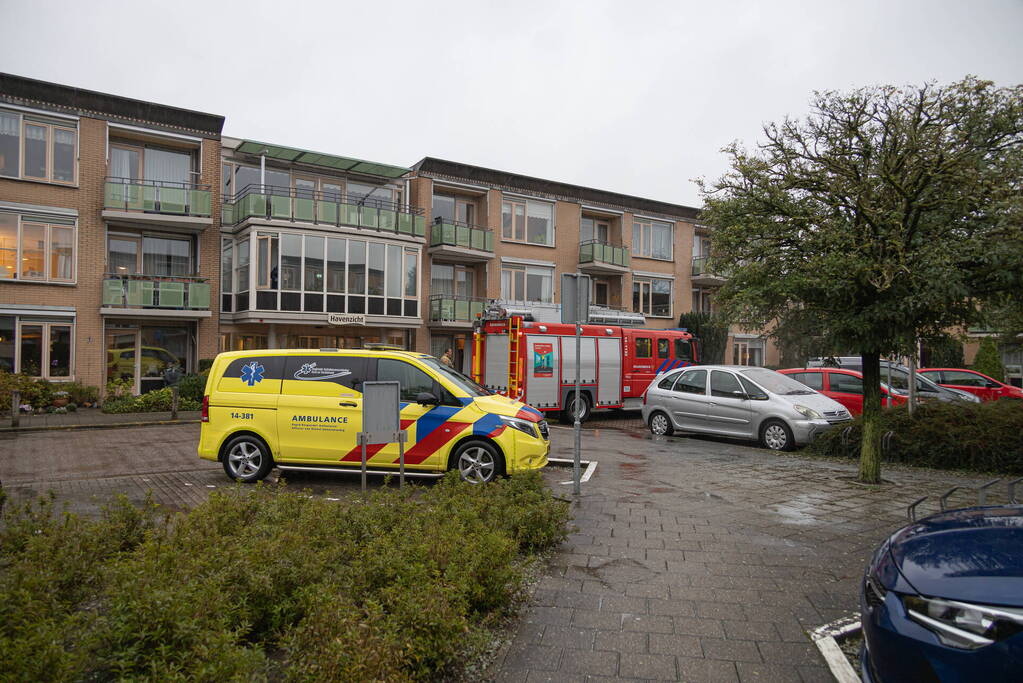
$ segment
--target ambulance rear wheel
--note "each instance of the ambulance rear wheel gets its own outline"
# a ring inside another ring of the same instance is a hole
[[[231,479],[243,483],[254,483],[260,481],[268,475],[273,466],[273,462],[266,444],[256,436],[245,434],[234,437],[228,442],[224,449],[223,466],[226,473]]]
[[[449,465],[449,469],[457,469],[462,480],[474,484],[490,483],[503,474],[505,466],[503,457],[493,445],[487,442],[474,440],[466,442],[459,447],[452,456]]]
[[[586,422],[589,417],[591,412],[591,408],[588,395],[584,393],[580,394],[577,401],[573,392],[566,397],[566,407],[561,413],[561,422],[568,424],[573,424],[575,419],[575,413],[579,411],[579,419],[580,423]]]

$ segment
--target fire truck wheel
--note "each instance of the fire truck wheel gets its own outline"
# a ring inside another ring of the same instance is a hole
[[[649,422],[649,428],[654,435],[661,435],[668,436],[673,434],[674,429],[669,416],[663,412],[659,411],[655,411],[650,415]]]
[[[779,420],[769,420],[761,427],[760,436],[760,440],[763,446],[769,449],[783,451],[793,450],[794,444],[794,438],[790,429],[785,423]]]
[[[577,408],[574,392],[568,399],[566,407],[561,413],[561,421],[566,424],[574,424],[575,416],[575,412],[579,411],[579,419],[580,423],[586,422],[590,415],[591,409],[588,395],[584,393],[580,394]]]
[[[457,469],[462,480],[474,484],[489,483],[504,473],[505,466],[503,457],[493,445],[485,441],[473,440],[463,444],[453,453],[449,462],[449,469]]]

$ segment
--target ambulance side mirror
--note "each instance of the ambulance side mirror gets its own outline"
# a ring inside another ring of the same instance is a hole
[[[439,405],[439,400],[436,395],[430,392],[420,392],[416,398],[416,403],[422,405]]]

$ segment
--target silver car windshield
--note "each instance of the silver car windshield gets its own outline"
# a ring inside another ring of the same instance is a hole
[[[775,371],[764,368],[751,367],[738,371],[743,375],[752,380],[768,392],[778,395],[804,395],[818,393],[804,384]]]

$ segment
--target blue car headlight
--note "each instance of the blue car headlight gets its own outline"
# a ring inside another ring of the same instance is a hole
[[[534,423],[523,419],[513,417],[499,416],[502,422],[507,426],[535,438],[537,435],[534,427]]]
[[[951,600],[903,594],[902,601],[908,615],[912,620],[934,632],[943,644],[962,649],[977,649],[1005,639],[1023,631],[1023,609],[974,604]]]

